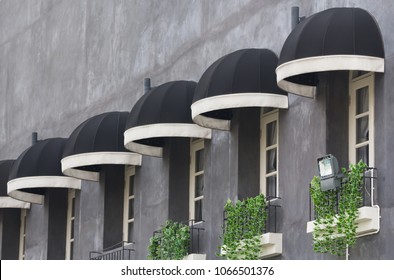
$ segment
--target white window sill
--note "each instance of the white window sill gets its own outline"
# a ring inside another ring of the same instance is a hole
[[[355,221],[357,225],[356,233],[356,237],[360,237],[364,235],[378,233],[380,229],[380,208],[378,207],[365,206],[358,209],[358,216]],[[314,226],[314,221],[308,221],[307,226],[306,233],[312,233],[314,230],[315,224]]]

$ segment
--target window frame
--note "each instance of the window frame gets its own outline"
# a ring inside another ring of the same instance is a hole
[[[25,252],[26,238],[26,234],[27,216],[27,209],[21,209],[20,218],[20,223],[19,242],[19,250],[18,259],[21,260],[25,260]]]
[[[123,212],[123,229],[122,233],[123,241],[130,245],[133,240],[128,240],[129,230],[129,224],[132,223],[135,225],[134,222],[135,222],[134,211],[133,212],[133,218],[129,219],[129,208],[130,200],[133,200],[133,205],[135,209],[135,190],[134,188],[134,192],[131,196],[129,193],[130,181],[130,177],[133,177],[133,182],[135,179],[135,166],[126,166],[125,169],[125,178],[124,191]]]
[[[357,148],[369,145],[368,155],[369,159],[368,165],[373,168],[375,164],[375,134],[374,130],[375,112],[375,82],[374,73],[370,72],[353,78],[353,71],[349,71],[349,129],[348,133],[349,137],[349,163],[355,164],[357,159]],[[368,140],[361,143],[357,143],[357,119],[361,118],[367,116],[368,116],[368,123],[369,135]],[[357,115],[357,90],[368,86],[368,111]]]
[[[272,176],[276,176],[276,197],[279,197],[279,156],[280,152],[279,141],[279,130],[280,126],[279,119],[279,110],[275,109],[270,111],[266,113],[261,109],[260,126],[260,193],[267,195],[267,181],[266,183],[267,178]],[[278,170],[266,174],[266,166],[267,168],[266,159],[266,152],[276,148],[276,169]],[[267,147],[266,139],[267,129],[267,124],[276,121],[276,144]],[[273,198],[272,200],[277,199]]]
[[[75,250],[71,250],[71,246],[75,246],[75,234],[72,234],[72,223],[74,223],[74,230],[75,228],[75,205],[76,193],[75,189],[69,189],[68,192],[67,212],[66,241],[66,250],[65,259],[68,260],[73,260],[73,256],[70,252]],[[73,214],[74,211],[74,216]]]
[[[190,141],[190,156],[189,179],[189,220],[193,221],[195,225],[197,223],[203,222],[203,216],[201,213],[201,221],[195,221],[195,202],[201,200],[203,201],[204,197],[204,193],[200,196],[196,197],[195,194],[196,187],[195,182],[195,177],[202,175],[205,182],[205,175],[204,177],[205,169],[205,154],[204,157],[203,170],[196,172],[196,156],[197,152],[202,150],[203,154],[205,148],[204,139],[200,139],[192,138]]]

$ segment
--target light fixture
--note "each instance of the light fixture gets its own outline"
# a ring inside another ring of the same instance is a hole
[[[341,175],[339,172],[338,161],[333,155],[329,154],[324,156],[317,159],[319,176],[321,180],[321,189],[322,191],[326,191],[338,188],[340,185]]]

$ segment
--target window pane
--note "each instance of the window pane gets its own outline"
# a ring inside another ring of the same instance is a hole
[[[369,118],[370,117],[366,116],[356,120],[356,127],[357,139],[356,143],[361,143],[369,140]]]
[[[75,217],[75,198],[72,198],[71,208],[72,206],[71,213],[72,211],[71,217]]]
[[[135,175],[129,177],[129,196],[135,195],[134,194],[134,176]]]
[[[74,242],[71,242],[70,245],[70,260],[73,260],[73,256],[74,246]]]
[[[194,218],[195,222],[202,221],[202,200],[197,200],[199,201],[195,201],[195,213]]]
[[[359,89],[356,91],[356,113],[357,115],[366,112],[368,112],[369,108],[369,102],[368,87],[364,87]]]
[[[267,147],[272,146],[272,145],[277,144],[277,131],[276,133],[277,127],[277,122],[275,121],[268,123],[266,127],[266,143]]]
[[[266,174],[276,171],[277,169],[276,163],[277,163],[276,157],[277,155],[277,148],[269,150],[266,153]]]
[[[25,236],[26,232],[27,218],[27,217],[26,213],[23,218],[23,233]]]
[[[74,220],[71,220],[71,236],[70,234],[71,237],[69,238],[73,239],[74,237]]]
[[[129,224],[128,222],[128,240],[125,240],[131,242],[133,241],[133,230],[134,222],[130,222]]]
[[[276,197],[276,188],[277,182],[276,184],[277,179],[275,174],[274,176],[266,177],[266,197]]]
[[[132,219],[134,216],[134,199],[129,199],[129,204],[128,215],[128,219]]]
[[[195,197],[198,197],[203,195],[204,185],[204,178],[203,174],[200,175],[195,177]]]
[[[356,149],[356,160],[358,163],[361,159],[362,160],[368,165],[369,165],[369,145],[367,145]]]
[[[204,150],[202,149],[197,151],[196,152],[195,157],[196,155],[195,162],[195,172],[203,171],[204,169]]]

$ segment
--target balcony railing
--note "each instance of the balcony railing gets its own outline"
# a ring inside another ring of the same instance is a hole
[[[193,219],[191,220],[179,222],[182,224],[189,226],[190,232],[190,236],[188,250],[188,254],[199,254],[201,253],[200,246],[200,236],[201,238],[200,232],[205,230],[203,227],[204,221],[195,222]],[[160,236],[161,234],[161,230],[157,230],[153,232],[153,236]],[[160,245],[160,241],[159,239],[159,243]]]
[[[108,248],[102,250],[94,251],[90,251],[89,254],[89,259],[92,260],[131,260],[134,249],[130,247],[134,246],[134,242],[131,242],[123,241],[121,242],[116,244]]]
[[[360,191],[362,194],[362,201],[358,207],[369,206],[374,206],[376,197],[377,177],[377,168],[368,168],[364,173],[362,182],[359,187]],[[337,214],[338,213],[339,201],[341,197],[342,191],[343,186],[347,179],[342,177],[340,187],[335,190],[336,194],[336,198],[335,202],[332,206]],[[316,220],[317,216],[315,212],[313,202],[309,193],[309,221]]]
[[[266,211],[267,213],[267,219],[265,224],[265,228],[261,234],[267,233],[269,232],[273,233],[277,233],[277,224],[278,210],[281,206],[279,204],[280,197],[268,196],[266,197],[267,203],[265,209],[261,209],[261,216],[263,216],[263,212]],[[223,214],[223,234],[225,231],[227,218],[226,215],[226,211],[224,211]]]

